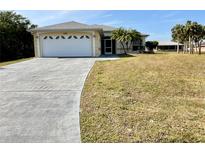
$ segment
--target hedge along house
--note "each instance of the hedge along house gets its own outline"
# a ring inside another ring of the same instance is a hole
[[[124,52],[119,42],[111,39],[112,31],[116,29],[116,28],[110,26],[102,25],[88,25],[72,21],[70,22],[63,23],[32,29],[31,32],[34,37],[35,56],[38,57],[87,57],[85,56],[92,57],[96,57],[102,55],[120,54]],[[134,43],[130,50],[143,50],[145,46],[145,40],[148,35],[142,33],[142,41],[134,42]]]

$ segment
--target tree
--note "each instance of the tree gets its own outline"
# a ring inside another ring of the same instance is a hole
[[[193,29],[194,27],[193,35],[192,37],[195,44],[195,45],[196,52],[198,47],[198,53],[201,54],[201,44],[203,41],[204,38],[205,40],[205,27],[200,24],[196,23],[198,22],[193,22]]]
[[[31,28],[36,27],[36,25],[32,25],[29,20],[22,16],[15,13],[16,12],[10,11],[0,11],[0,46],[0,61],[2,61],[20,58],[25,57],[29,57],[34,56],[33,37],[30,32],[27,31]]]
[[[139,32],[136,30],[131,29],[129,30],[128,31],[128,32],[131,37],[130,44],[129,48],[131,48],[132,44],[133,46],[134,41],[142,41],[142,37],[140,33],[141,32]]]
[[[149,50],[153,52],[153,48],[154,49],[158,46],[158,42],[156,41],[147,41],[145,44],[145,45],[148,49]]]
[[[114,30],[112,33],[112,34],[111,38],[116,40],[119,41],[122,47],[125,54],[127,54],[127,53],[131,47],[134,41],[141,40],[141,35],[138,31],[131,29],[128,30],[123,28],[121,28]]]
[[[189,49],[189,53],[193,53],[194,51],[194,44],[195,46],[196,52],[198,47],[199,54],[201,54],[201,44],[203,40],[204,38],[205,40],[205,29],[203,25],[197,23],[197,22],[188,21],[184,24],[186,25],[182,25],[178,24],[176,25],[171,29],[172,33],[172,40],[177,42],[180,43],[184,44],[184,51],[188,51],[188,47]]]
[[[194,22],[190,21],[187,21],[185,25],[185,30],[188,36],[189,44],[189,53],[193,53],[193,39],[195,38],[193,38],[195,34],[196,27],[194,26],[196,26]]]
[[[177,42],[177,53],[179,53],[179,43],[180,43],[184,44],[186,39],[187,39],[185,31],[185,26],[180,24],[178,24],[171,29],[172,35],[172,40],[176,42]]]

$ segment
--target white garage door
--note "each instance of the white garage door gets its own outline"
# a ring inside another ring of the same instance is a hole
[[[47,35],[43,36],[42,40],[43,44],[43,56],[46,57],[66,57],[85,56],[92,56],[92,52],[91,39],[90,35],[86,35],[88,34],[84,35]]]

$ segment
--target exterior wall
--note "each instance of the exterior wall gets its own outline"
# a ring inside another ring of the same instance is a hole
[[[115,44],[116,50],[116,54],[123,54],[124,52],[124,51],[119,41],[116,41],[116,46]],[[142,36],[142,42],[141,42],[143,47],[145,47],[146,37],[147,36]],[[104,37],[108,36],[111,37],[112,32],[108,31],[105,31],[104,33]],[[129,49],[131,53],[132,51],[133,53],[133,46]]]
[[[202,46],[201,48],[201,52],[205,52],[205,46]],[[196,51],[197,53],[199,49],[197,47],[197,51],[196,50],[196,48],[194,48],[194,51]]]
[[[123,54],[124,52],[123,48],[122,47],[122,46],[119,41],[116,41],[116,54]]]
[[[123,54],[124,52],[124,51],[119,41],[116,41],[116,53],[119,54]],[[142,38],[142,42],[141,42],[143,47],[145,47],[145,44],[146,38],[144,35]],[[130,47],[129,52],[133,52],[133,46],[131,46],[131,49]]]
[[[36,34],[33,34],[34,42],[34,49],[35,57],[41,57],[40,44],[40,38],[38,33],[34,33]]]
[[[157,50],[172,51],[177,51],[177,46],[176,45],[172,45],[168,46],[169,45],[163,46],[161,46],[161,45],[157,47]],[[183,50],[183,46],[181,44],[179,47],[179,50]]]
[[[38,52],[38,48],[37,50],[38,46],[37,43],[38,39],[36,37],[38,36],[34,35],[33,34],[34,47],[34,49],[35,57],[39,57]]]
[[[107,36],[111,37],[112,33],[113,32],[107,31],[105,31],[103,32],[105,37]]]
[[[202,48],[201,46],[201,51],[205,52],[205,46],[203,46]]]
[[[35,33],[33,34],[34,38],[34,43],[35,57],[42,57],[43,50],[43,46],[42,42],[44,34],[45,35],[64,35],[62,34],[70,35],[68,34],[73,35],[77,34],[79,35],[83,35],[87,34],[91,36],[92,41],[91,42],[93,43],[91,43],[93,51],[93,56],[100,56],[101,52],[101,37],[99,32],[94,32],[96,31],[92,32],[85,31],[81,32],[43,32]]]
[[[94,37],[95,35],[95,56],[100,56],[101,54],[101,34],[100,36],[99,32],[95,32]]]

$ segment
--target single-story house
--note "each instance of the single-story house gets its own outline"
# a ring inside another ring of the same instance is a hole
[[[169,41],[158,41],[157,51],[158,50],[160,50],[167,51],[165,50],[170,51],[177,51],[177,45],[178,43],[177,42]],[[183,50],[183,44],[179,44],[179,50]]]
[[[201,47],[201,51],[205,51],[205,40],[203,43],[202,41]]]
[[[117,28],[105,25],[91,25],[80,23],[73,21],[69,22],[63,23],[42,27],[33,29],[31,31],[34,37],[35,57],[74,57],[93,56],[95,57],[103,54],[107,55],[114,54],[119,54],[123,52],[122,48],[119,42],[111,39],[111,32]],[[148,35],[146,34],[141,34],[142,38],[142,41],[134,42],[130,50],[143,50],[145,47],[145,40]]]

